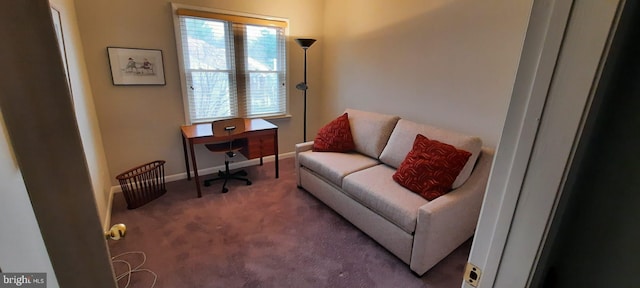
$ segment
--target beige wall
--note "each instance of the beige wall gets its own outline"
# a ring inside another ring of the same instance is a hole
[[[481,137],[486,145],[495,146],[499,139],[512,89],[532,1],[493,0],[487,1],[465,0],[440,0],[430,1],[416,0],[396,1],[374,0],[327,0],[325,9],[323,89],[323,98],[316,105],[323,108],[321,122],[327,122],[338,115],[348,107],[399,115],[404,118],[424,123],[428,123]]]
[[[182,4],[288,18],[290,22],[289,57],[289,89],[291,118],[272,120],[280,129],[280,152],[292,152],[294,144],[302,141],[302,94],[293,87],[302,80],[302,51],[292,39],[299,37],[312,37],[319,40],[308,51],[309,86],[308,111],[308,139],[312,139],[319,127],[335,117],[347,107],[396,114],[411,120],[432,124],[482,137],[487,146],[495,146],[503,126],[530,9],[531,1],[492,0],[488,1],[459,0],[419,1],[352,0],[348,1],[322,0],[307,1],[285,0],[261,1],[183,0]],[[112,185],[116,185],[115,176],[131,167],[157,159],[166,159],[166,174],[171,175],[185,172],[179,126],[185,123],[170,2],[154,0],[84,0],[75,2],[80,32]],[[162,49],[167,86],[112,86],[106,46]],[[218,165],[221,161],[200,147],[197,152],[201,169]]]
[[[74,0],[50,0],[51,5],[60,12],[63,33],[68,67],[75,112],[79,130],[90,175],[99,215],[102,223],[108,223],[109,194],[111,186],[111,176],[108,169],[102,138],[90,83],[89,83],[82,42],[79,33]]]
[[[135,166],[158,159],[166,160],[166,174],[170,175],[185,172],[179,128],[185,121],[178,69],[178,61],[170,2],[157,0],[76,0],[79,28],[81,33],[85,56],[110,172],[113,185],[117,183],[113,178],[118,174]],[[232,1],[209,0],[185,0],[176,3],[286,18],[290,19],[289,60],[290,78],[289,85],[291,118],[272,120],[279,128],[279,148],[281,153],[293,151],[294,144],[302,141],[302,99],[294,86],[302,80],[303,52],[292,39],[298,37],[316,37],[322,33],[322,1],[273,0],[269,1],[242,0]],[[112,86],[106,46],[160,49],[163,51],[166,86]],[[219,165],[223,159],[216,159],[204,149],[198,149],[199,169]],[[320,65],[314,65],[309,71],[309,83],[320,83]],[[321,45],[313,47],[314,53],[321,54]],[[320,63],[320,59],[315,59],[314,64]]]

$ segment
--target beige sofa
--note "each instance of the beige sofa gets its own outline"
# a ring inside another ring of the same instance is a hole
[[[312,152],[313,141],[297,144],[295,161],[298,186],[312,194],[371,237],[407,264],[417,275],[422,275],[473,235],[487,182],[493,157],[493,150],[482,146],[481,139],[401,119],[397,116],[347,109],[351,130],[357,150],[348,153]],[[467,163],[454,182],[452,191],[431,201],[425,199],[399,185],[392,179],[392,175],[411,149],[417,133],[473,153]]]

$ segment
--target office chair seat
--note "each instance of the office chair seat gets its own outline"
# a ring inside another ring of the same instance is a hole
[[[222,188],[222,193],[227,193],[228,189],[226,186],[228,180],[237,180],[244,181],[247,185],[251,185],[252,183],[249,179],[242,177],[248,175],[246,171],[242,170],[231,173],[229,166],[230,160],[236,156],[242,148],[246,147],[247,143],[246,138],[232,138],[228,141],[210,144],[206,144],[205,147],[210,151],[216,153],[224,153],[225,157],[225,171],[218,171],[218,176],[204,181],[204,186],[210,186],[212,182],[219,180],[224,180]],[[224,135],[229,136],[241,133],[245,131],[244,122],[244,118],[234,118],[230,119],[212,121],[212,129],[214,136]]]

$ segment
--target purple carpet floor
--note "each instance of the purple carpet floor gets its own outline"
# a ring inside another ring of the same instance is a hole
[[[220,194],[221,182],[215,182],[209,187],[203,187],[203,198],[197,198],[194,181],[182,180],[168,183],[166,194],[139,208],[128,211],[122,192],[114,196],[111,224],[124,223],[127,227],[127,236],[119,241],[109,240],[109,248],[112,256],[127,252],[140,251],[145,253],[147,258],[142,268],[152,270],[157,276],[156,287],[389,287],[432,287],[436,288],[461,287],[463,272],[472,241],[468,241],[420,278],[412,273],[408,266],[310,194],[296,187],[293,158],[280,161],[280,179],[274,179],[273,163],[245,168],[254,184],[247,187],[243,182],[230,182],[229,193]],[[152,274],[143,271],[132,274],[130,287],[150,287],[153,280]],[[135,267],[142,261],[140,254],[121,257]],[[121,263],[114,263],[114,269],[118,275],[128,269]],[[123,288],[126,280],[121,279],[118,284]]]

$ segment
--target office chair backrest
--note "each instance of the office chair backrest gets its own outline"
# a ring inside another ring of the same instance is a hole
[[[212,122],[212,127],[213,135],[231,135],[244,132],[245,130],[245,118],[229,118],[231,119],[217,120]]]

